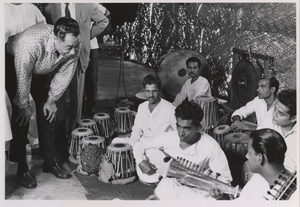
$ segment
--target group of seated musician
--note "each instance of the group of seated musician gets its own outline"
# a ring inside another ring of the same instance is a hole
[[[160,157],[159,152],[164,157],[174,159],[183,159],[201,167],[201,172],[229,186],[231,185],[232,177],[226,156],[217,142],[209,135],[201,130],[201,123],[203,116],[203,111],[200,106],[192,101],[195,97],[185,93],[185,98],[177,99],[177,105],[176,109],[165,100],[160,97],[161,83],[158,77],[153,75],[147,75],[142,82],[148,100],[139,106],[130,138],[113,139],[113,142],[126,142],[132,145],[134,157],[140,181],[146,184],[155,185],[154,195],[149,196],[149,200],[192,199],[220,199],[224,195],[221,189],[213,187],[209,190],[204,190],[200,187],[190,186],[184,177],[180,179],[166,176],[166,165],[159,163],[154,163],[156,159],[151,159],[151,150],[156,149],[155,156]],[[268,200],[268,192],[272,189],[274,180],[278,179],[278,175],[290,176],[296,169],[296,89],[284,89],[277,95],[279,84],[275,77],[263,77],[258,84],[258,97],[234,112],[232,116],[232,128],[250,131],[249,136],[247,157],[249,164],[249,168],[253,175],[238,195],[240,200]],[[197,66],[198,70],[188,70],[191,77],[187,82],[194,83],[199,77],[201,63],[190,57],[187,61],[187,68]],[[258,128],[250,128],[241,121],[255,111]],[[258,191],[252,188],[259,181],[263,187]],[[210,95],[212,94],[200,91],[200,95]],[[147,175],[153,183],[147,183]],[[183,96],[183,88],[179,95]],[[155,183],[152,176],[156,176]]]

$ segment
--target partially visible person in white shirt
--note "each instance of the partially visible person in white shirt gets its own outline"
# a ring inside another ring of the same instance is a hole
[[[112,143],[122,142],[124,143],[128,143],[133,146],[134,144],[142,139],[151,139],[165,132],[176,129],[175,108],[171,103],[161,98],[160,95],[162,85],[159,77],[151,74],[146,76],[143,80],[143,86],[147,100],[139,105],[136,115],[130,138],[117,138],[113,139]]]
[[[273,120],[271,124],[266,122],[257,128],[268,128],[273,129],[280,133],[283,137],[287,145],[287,151],[285,155],[285,159],[284,164],[287,169],[291,172],[295,171],[297,168],[297,162],[298,164],[297,157],[297,118],[296,107],[297,109],[296,100],[297,98],[295,89],[283,89],[278,95],[277,102],[276,102],[273,114]]]
[[[279,84],[278,80],[274,77],[263,77],[259,82],[257,92],[258,92],[258,96],[244,106],[236,110],[232,115],[231,119],[233,123],[232,123],[231,127],[235,130],[239,130],[239,129],[247,131],[252,131],[256,129],[256,125],[251,125],[247,124],[242,120],[246,118],[250,115],[255,112],[256,116],[257,123],[257,127],[265,122],[272,123],[272,117],[274,108],[277,98],[277,93],[279,88]]]
[[[200,77],[201,66],[201,62],[199,58],[195,57],[190,57],[192,58],[187,59],[186,63],[187,67],[187,71],[190,78],[186,81],[182,87],[181,92],[176,96],[174,102],[173,100],[173,105],[177,107],[179,105],[184,101],[186,100],[190,102],[190,101],[194,100],[197,96],[211,96],[211,90],[210,85],[207,79],[201,76]]]
[[[250,180],[246,184],[243,188],[239,197],[235,200],[246,200],[261,201],[268,200],[279,199],[280,193],[272,188],[274,187],[277,189],[282,186],[275,186],[277,182],[281,183],[285,182],[287,178],[291,176],[291,174],[284,166],[285,152],[286,154],[287,146],[283,138],[277,131],[270,129],[260,129],[252,132],[248,141],[248,152],[246,156],[248,160],[249,164],[249,168],[254,174]],[[267,192],[269,191],[271,195]]]

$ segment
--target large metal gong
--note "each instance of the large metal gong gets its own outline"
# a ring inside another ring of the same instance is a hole
[[[184,83],[189,77],[188,72],[187,74],[186,60],[191,57],[198,57],[201,62],[201,70],[200,75],[208,80],[209,80],[210,72],[208,64],[206,60],[198,53],[194,51],[190,50],[178,50],[167,54],[162,57],[161,58],[158,70],[158,75],[162,82],[162,93],[168,100],[173,101],[178,93],[179,93]]]
[[[237,63],[233,71],[231,83],[233,95],[234,99],[239,106],[244,106],[248,102],[254,99],[257,95],[257,93],[258,83],[261,77],[261,71],[258,65],[254,63],[252,63],[248,60],[247,59],[243,59]]]

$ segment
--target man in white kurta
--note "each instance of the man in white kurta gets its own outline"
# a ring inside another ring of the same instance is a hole
[[[249,130],[252,131],[256,129],[255,125],[247,125],[241,120],[246,118],[250,115],[255,112],[258,127],[264,122],[272,123],[272,117],[274,108],[277,98],[277,92],[279,87],[279,83],[275,77],[269,78],[263,78],[259,81],[258,86],[258,96],[244,106],[236,110],[232,115],[232,122],[233,120],[232,127],[235,129]]]
[[[175,107],[171,103],[161,98],[159,94],[161,87],[161,82],[158,76],[152,75],[147,75],[143,81],[143,85],[147,100],[139,105],[130,137],[131,138],[117,138],[113,139],[112,143],[122,142],[128,143],[133,146],[137,142],[141,139],[150,139],[161,134],[170,130],[176,130]]]
[[[173,105],[177,106],[187,99],[189,102],[193,100],[198,96],[211,96],[211,90],[210,85],[207,79],[200,76],[201,66],[201,62],[199,58],[195,57],[191,57],[186,61],[187,69],[188,73],[191,78],[187,79],[186,81],[182,87],[181,91],[175,98]]]
[[[296,90],[292,89],[286,89],[281,91],[278,95],[278,101],[276,102],[272,120],[272,123],[264,122],[258,129],[264,128],[268,128],[273,129],[280,133],[283,137],[285,141],[287,146],[287,150],[285,156],[284,164],[287,169],[291,172],[295,171],[297,168],[297,151],[298,147],[297,142],[297,125],[296,120],[297,122],[296,115]]]
[[[207,134],[199,130],[201,120],[203,117],[203,112],[200,106],[195,103],[183,103],[176,108],[177,131],[172,131],[164,133],[152,139],[144,139],[134,145],[133,151],[137,166],[141,169],[144,174],[153,174],[155,170],[158,166],[153,166],[153,163],[149,163],[150,157],[149,159],[145,158],[145,153],[147,156],[147,150],[155,148],[158,149],[163,148],[164,152],[172,157],[177,158],[178,156],[190,161],[202,167],[202,169],[211,169],[214,175],[218,173],[222,174],[217,179],[227,184],[232,181],[232,178],[226,157],[219,145],[214,139]],[[182,185],[175,178],[168,178],[164,177],[159,183],[155,191],[156,196],[161,200],[168,199],[187,199],[181,196],[185,194],[190,198],[201,199],[211,199],[208,192],[204,192],[200,190],[193,190]],[[197,118],[188,118],[193,116]],[[185,113],[189,115],[181,115]]]
[[[294,187],[289,187],[286,183],[283,186],[282,183],[290,181],[288,178],[294,177],[285,169],[284,163],[287,147],[284,138],[277,132],[274,130],[265,128],[263,129],[256,130],[250,134],[250,138],[248,141],[248,151],[246,156],[248,160],[249,164],[249,168],[253,175],[243,188],[238,199],[235,200],[251,200],[256,201],[271,200],[279,198],[281,194],[287,195],[293,193],[292,197],[296,192],[292,193]],[[285,191],[277,191],[283,187],[287,187],[290,189],[282,193]],[[276,182],[281,183],[277,186]],[[268,190],[271,194],[269,196]]]

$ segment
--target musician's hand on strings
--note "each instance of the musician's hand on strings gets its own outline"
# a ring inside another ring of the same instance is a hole
[[[144,174],[151,175],[155,173],[156,173],[157,168],[156,167],[156,166],[151,163],[147,160],[144,160],[140,162],[139,166],[141,170]]]

